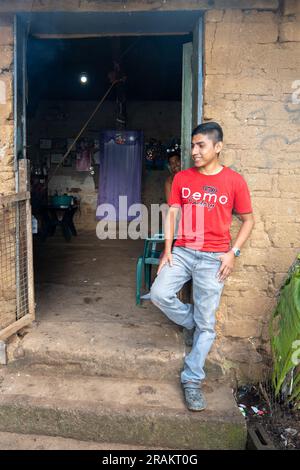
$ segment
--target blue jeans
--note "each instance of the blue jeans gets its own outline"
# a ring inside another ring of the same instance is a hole
[[[224,283],[219,281],[216,276],[221,264],[218,257],[225,252],[205,252],[182,247],[174,247],[172,251],[173,257],[173,266],[164,265],[155,280],[151,288],[151,301],[170,319],[177,324],[189,329],[195,328],[191,352],[185,358],[184,368],[181,374],[181,381],[184,387],[199,388],[205,376],[203,368],[206,358],[215,338],[215,314],[219,304]],[[180,301],[176,294],[189,279],[192,279],[194,304],[185,304]]]

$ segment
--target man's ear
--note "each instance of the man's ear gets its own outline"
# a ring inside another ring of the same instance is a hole
[[[218,155],[221,151],[223,147],[223,142],[219,141],[221,142],[217,142],[215,145],[215,150],[217,154],[218,152]]]

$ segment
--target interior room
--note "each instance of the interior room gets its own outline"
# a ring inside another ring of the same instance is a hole
[[[167,155],[175,149],[180,153],[182,77],[182,45],[191,41],[190,35],[178,35],[138,36],[56,39],[29,38],[27,54],[28,92],[27,117],[27,155],[30,160],[32,213],[34,217],[34,256],[36,291],[38,310],[59,315],[63,305],[65,315],[69,307],[72,318],[82,311],[82,302],[93,315],[97,313],[101,303],[105,311],[105,296],[99,295],[99,286],[106,277],[110,287],[123,286],[129,299],[128,315],[135,303],[135,271],[137,258],[143,252],[144,240],[99,240],[96,235],[98,204],[113,203],[118,195],[126,195],[135,203],[143,203],[148,208],[153,204],[165,203],[165,181],[171,173]],[[116,290],[113,302],[117,303],[114,313],[122,303],[122,294]],[[113,154],[106,154],[105,144],[113,141]],[[133,142],[136,149],[135,156],[127,150]],[[71,301],[79,294],[78,303]],[[93,287],[90,294],[86,284]],[[106,300],[111,303],[111,293]],[[84,288],[79,291],[75,286]]]

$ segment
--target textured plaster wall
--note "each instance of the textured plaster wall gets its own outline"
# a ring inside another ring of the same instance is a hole
[[[13,76],[13,31],[12,18],[5,15],[0,16],[0,193],[13,193],[15,189],[15,185],[13,167],[13,134],[14,130],[13,123],[13,86],[12,82]]]
[[[300,104],[292,103],[292,94],[295,90],[295,81],[300,79],[300,17],[299,2],[286,1],[282,13],[263,11],[214,10],[206,13],[205,24],[205,71],[204,94],[204,118],[217,120],[223,125],[225,136],[225,149],[222,156],[222,161],[243,174],[250,187],[255,215],[256,225],[252,234],[236,264],[235,270],[226,283],[218,316],[218,338],[210,356],[211,360],[220,364],[224,370],[234,369],[239,377],[245,380],[254,380],[264,374],[269,349],[268,326],[270,315],[276,302],[275,295],[300,249]],[[232,232],[233,239],[239,228],[239,221],[235,219]]]

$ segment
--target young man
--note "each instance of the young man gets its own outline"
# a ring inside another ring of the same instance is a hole
[[[168,157],[168,163],[170,170],[171,173],[167,178],[165,182],[165,194],[166,202],[168,202],[171,191],[172,184],[175,174],[179,172],[181,169],[181,162],[180,153],[177,151],[173,151]]]
[[[164,189],[165,191],[165,197],[166,203],[168,202],[171,191],[172,184],[175,174],[179,172],[181,169],[181,163],[180,152],[178,151],[173,151],[168,157],[168,163],[170,171],[171,174],[169,175],[165,181]],[[187,338],[186,343],[187,345],[191,345],[191,333],[185,333]],[[150,298],[150,292],[141,296],[141,299],[145,300],[149,300]]]
[[[159,308],[174,322],[190,330],[194,329],[192,350],[185,358],[184,368],[181,374],[181,380],[188,409],[198,411],[206,408],[205,398],[201,389],[201,383],[206,376],[203,369],[205,360],[215,338],[215,313],[218,307],[225,280],[233,270],[235,257],[239,255],[242,247],[248,238],[254,226],[250,196],[246,182],[240,174],[220,164],[218,158],[223,146],[223,132],[221,126],[213,121],[198,126],[192,133],[192,156],[194,167],[181,171],[175,175],[168,203],[170,207],[165,226],[165,250],[160,262],[157,277],[151,288],[151,300]],[[191,279],[193,286],[193,304],[183,304],[176,295],[186,281]],[[231,248],[230,228],[233,210],[238,213],[242,223],[237,237]],[[177,240],[172,251],[175,222],[180,209],[181,217]]]

